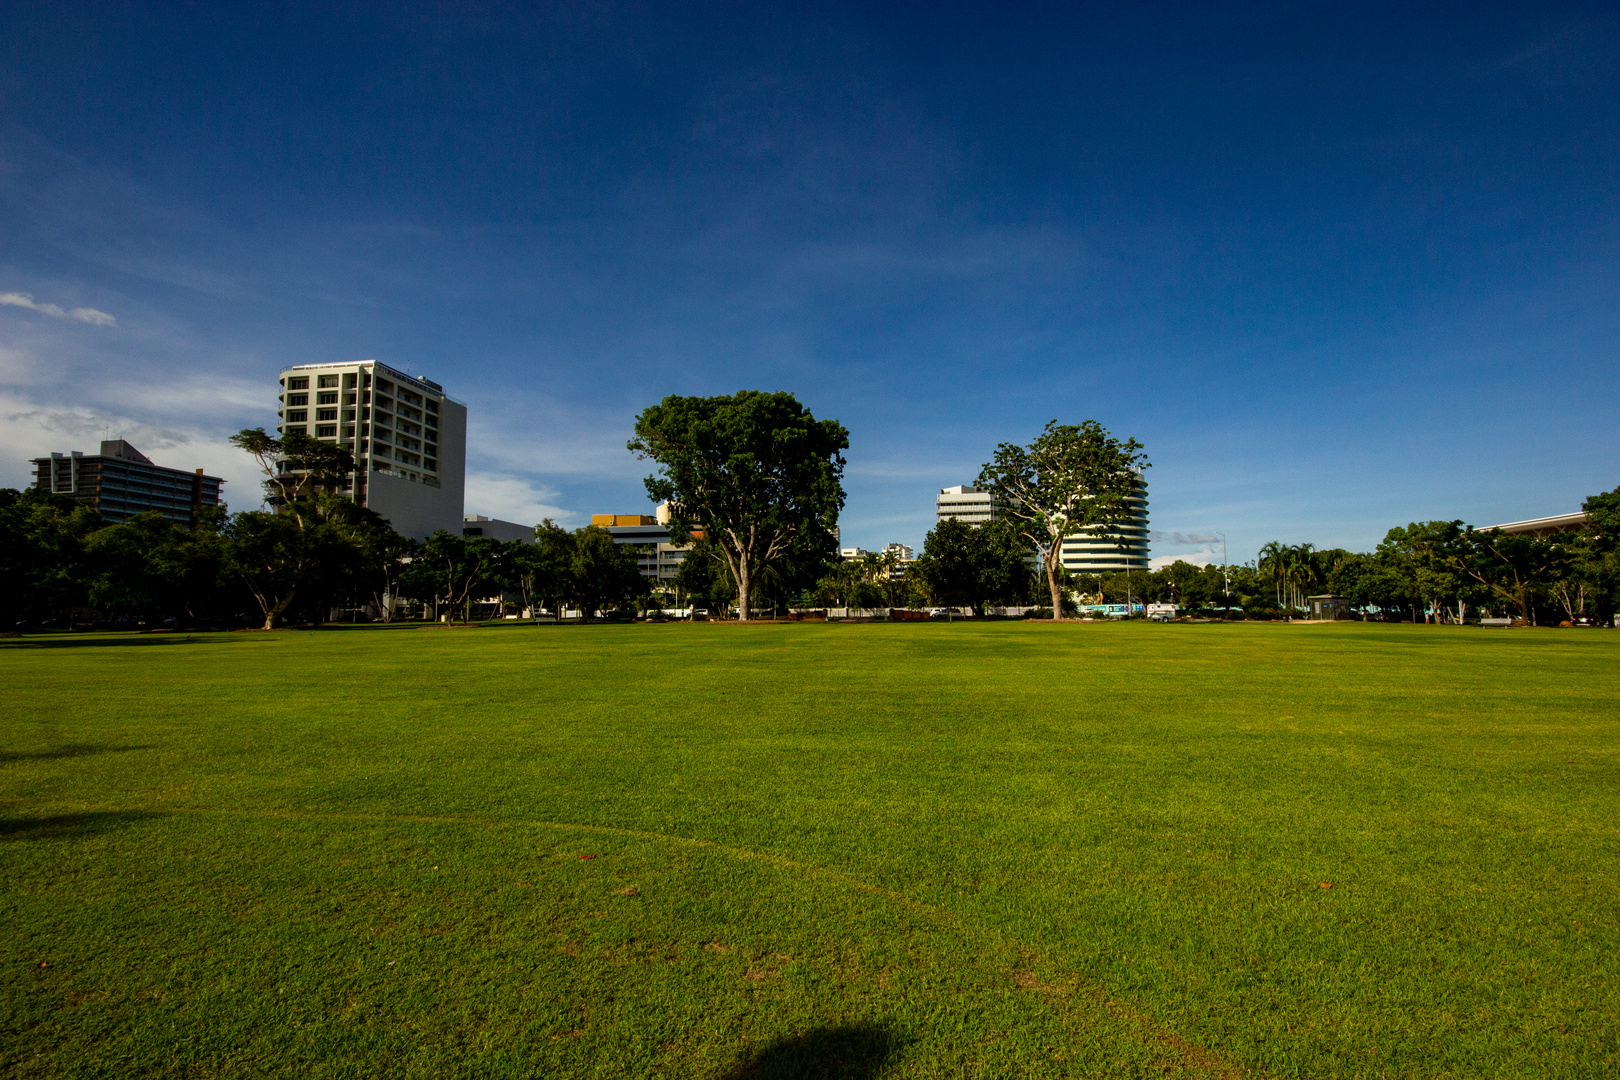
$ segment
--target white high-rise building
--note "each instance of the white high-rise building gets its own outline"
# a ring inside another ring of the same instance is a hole
[[[441,529],[459,536],[463,529],[467,406],[446,395],[441,385],[419,376],[411,376],[373,360],[344,364],[311,364],[288,367],[281,372],[278,402],[279,433],[301,432],[351,451],[357,468],[344,482],[342,490],[389,521],[399,534],[421,540]]]
[[[1113,528],[1077,532],[1065,538],[1062,544],[1061,560],[1064,567],[1074,573],[1099,574],[1131,569],[1149,569],[1148,501],[1145,478],[1138,475],[1136,492],[1126,500],[1128,511],[1126,519]],[[972,526],[997,519],[1001,514],[988,491],[965,485],[942,488],[936,498],[936,521],[955,518]]]
[[[1135,493],[1126,498],[1127,515],[1120,523],[1112,527],[1075,533],[1063,539],[1061,558],[1063,566],[1072,573],[1105,574],[1128,570],[1150,570],[1147,487],[1145,479],[1138,473]]]
[[[994,519],[998,516],[996,507],[989,492],[968,485],[959,485],[941,489],[936,499],[936,522],[948,519],[956,519],[971,525],[980,524]]]

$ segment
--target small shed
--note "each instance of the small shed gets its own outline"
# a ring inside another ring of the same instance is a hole
[[[1345,598],[1331,594],[1306,597],[1311,620],[1340,620],[1352,618],[1350,604]]]

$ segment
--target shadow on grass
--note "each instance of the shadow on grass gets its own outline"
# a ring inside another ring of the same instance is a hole
[[[219,640],[210,634],[207,640],[195,633],[167,633],[141,634],[128,632],[116,634],[89,632],[82,634],[69,634],[7,638],[0,638],[0,650],[79,648],[92,647],[161,646],[217,644]]]
[[[90,744],[66,744],[49,750],[31,751],[20,751],[0,750],[0,764],[21,762],[54,760],[108,753],[124,752],[151,749],[151,745],[129,745],[109,746]]]
[[[97,811],[26,818],[0,818],[0,841],[67,839],[107,832],[129,824],[163,815],[151,811],[132,810],[128,811]]]
[[[881,1074],[898,1048],[899,1041],[884,1028],[867,1024],[815,1028],[800,1036],[781,1039],[754,1053],[724,1074],[721,1080],[868,1080]]]

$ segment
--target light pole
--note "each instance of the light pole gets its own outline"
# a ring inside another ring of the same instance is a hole
[[[1224,533],[1218,531],[1217,535],[1222,539],[1223,552],[1223,620],[1229,619],[1230,605],[1230,580],[1227,541]]]

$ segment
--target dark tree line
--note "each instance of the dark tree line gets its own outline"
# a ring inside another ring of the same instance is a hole
[[[1157,571],[1109,575],[1076,581],[1078,589],[1110,602],[1124,601],[1127,594],[1148,602],[1173,602],[1190,609],[1235,608],[1252,617],[1297,617],[1305,610],[1307,596],[1331,594],[1342,598],[1363,617],[1398,618],[1438,623],[1464,620],[1483,614],[1541,624],[1587,620],[1610,626],[1620,605],[1620,489],[1590,497],[1582,504],[1588,520],[1582,529],[1540,537],[1475,529],[1460,521],[1418,522],[1390,529],[1375,551],[1366,553],[1275,543],[1267,544],[1254,562],[1227,568],[1176,563]]]
[[[340,489],[353,464],[347,452],[298,434],[278,440],[257,429],[242,432],[232,441],[257,458],[265,474],[266,509],[232,513],[209,507],[190,525],[173,522],[154,510],[114,525],[65,495],[0,489],[0,574],[9,586],[0,592],[0,627],[12,628],[91,621],[184,627],[254,625],[268,630],[293,623],[320,624],[335,610],[360,611],[387,622],[407,612],[422,616],[467,619],[475,602],[509,594],[526,608],[576,606],[590,619],[597,611],[648,602],[649,592],[632,556],[600,528],[566,531],[547,521],[538,526],[536,543],[505,543],[440,531],[419,544],[398,534],[377,513],[359,506]]]

